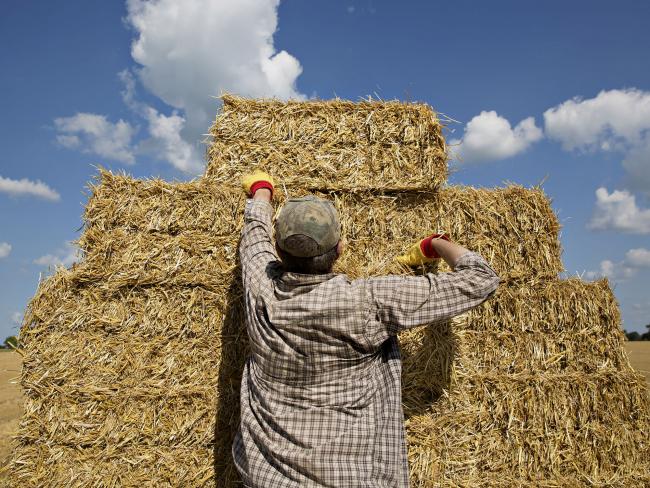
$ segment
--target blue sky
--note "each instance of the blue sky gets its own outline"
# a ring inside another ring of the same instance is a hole
[[[650,45],[650,3],[638,1],[581,1],[563,2],[312,1],[132,0],[127,1],[71,0],[64,2],[5,0],[0,8],[0,92],[2,99],[0,175],[0,338],[16,332],[16,322],[49,265],[73,262],[76,250],[67,243],[79,237],[86,185],[96,173],[96,164],[142,177],[159,176],[171,180],[189,179],[203,171],[201,138],[219,108],[213,96],[224,90],[251,96],[346,98],[355,100],[368,95],[423,101],[456,120],[447,135],[460,159],[450,182],[491,187],[509,181],[533,186],[546,178],[544,186],[561,218],[565,268],[571,274],[584,273],[584,277],[610,276],[622,308],[625,329],[643,331],[650,318],[650,65],[647,61]]]

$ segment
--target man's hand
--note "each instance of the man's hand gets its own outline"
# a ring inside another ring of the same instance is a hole
[[[433,240],[442,239],[449,241],[449,237],[444,234],[433,234],[411,246],[406,253],[397,257],[396,260],[403,265],[411,266],[415,266],[431,262],[441,257],[433,245]]]
[[[268,174],[260,170],[255,170],[254,172],[242,176],[242,185],[248,196],[254,198],[258,190],[267,190],[259,192],[259,196],[269,200],[271,199],[274,187],[274,182],[272,177]]]

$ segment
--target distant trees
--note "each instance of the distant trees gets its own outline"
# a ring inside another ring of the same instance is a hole
[[[18,347],[18,340],[16,336],[8,336],[4,341],[3,345],[1,347],[5,349],[14,349]]]
[[[635,331],[631,332],[624,331],[627,340],[632,341],[650,341],[650,324],[645,325],[647,332],[640,334],[641,333]]]

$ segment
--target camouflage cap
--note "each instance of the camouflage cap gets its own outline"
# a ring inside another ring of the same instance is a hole
[[[313,196],[288,199],[276,219],[276,240],[278,247],[292,256],[301,257],[313,257],[321,255],[335,247],[340,239],[340,224],[336,209],[330,201]]]

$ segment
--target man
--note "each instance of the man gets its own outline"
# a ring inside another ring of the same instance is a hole
[[[241,424],[233,445],[234,461],[246,487],[408,487],[409,482],[406,443],[401,402],[401,361],[396,333],[408,328],[444,321],[482,303],[496,288],[500,279],[480,256],[438,235],[428,237],[397,259],[404,264],[414,265],[440,257],[451,266],[454,272],[416,276],[389,276],[351,281],[346,275],[331,273],[333,263],[343,250],[337,213],[331,203],[314,197],[289,200],[278,215],[274,247],[271,229],[273,181],[267,173],[257,172],[242,179],[250,198],[247,203],[240,247],[247,327],[251,349],[243,374],[241,389]]]

